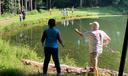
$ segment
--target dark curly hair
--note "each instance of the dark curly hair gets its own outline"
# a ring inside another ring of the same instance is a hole
[[[56,24],[56,23],[55,19],[49,19],[48,24],[49,28],[53,28]]]

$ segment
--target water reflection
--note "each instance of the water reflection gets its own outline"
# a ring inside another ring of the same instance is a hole
[[[78,38],[77,42],[79,48],[80,45],[80,40]]]
[[[118,37],[120,36],[120,32],[118,30],[116,33]]]
[[[72,20],[62,19],[61,23],[65,28],[65,26],[74,25],[74,20]]]

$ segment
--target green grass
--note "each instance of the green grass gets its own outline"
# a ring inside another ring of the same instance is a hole
[[[26,59],[30,59],[39,60],[39,58],[36,53],[37,52],[33,52],[35,51],[31,49],[26,46],[14,46],[12,45],[8,42],[0,39],[0,75],[9,76],[19,76],[17,75],[25,76],[21,74],[26,74],[24,73],[27,69],[23,67],[26,67],[22,64],[21,59],[28,58]]]

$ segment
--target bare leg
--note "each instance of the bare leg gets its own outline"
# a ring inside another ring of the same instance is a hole
[[[99,76],[98,69],[98,54],[94,52],[95,53],[90,53],[90,63],[91,69],[90,67],[90,72],[96,72],[96,76]]]
[[[96,76],[99,76],[98,65],[98,53],[95,58],[95,63],[94,67],[96,74]]]

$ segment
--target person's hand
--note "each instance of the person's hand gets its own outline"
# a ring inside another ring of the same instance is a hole
[[[113,50],[110,51],[113,53],[115,53],[115,51]]]
[[[64,49],[64,44],[63,43],[61,44]]]
[[[77,28],[74,29],[75,32],[79,32],[79,29]]]
[[[63,49],[65,47],[63,43],[62,47],[63,45]]]
[[[103,48],[107,48],[107,45],[103,45]]]
[[[103,43],[103,48],[107,48],[107,44],[105,43]]]

